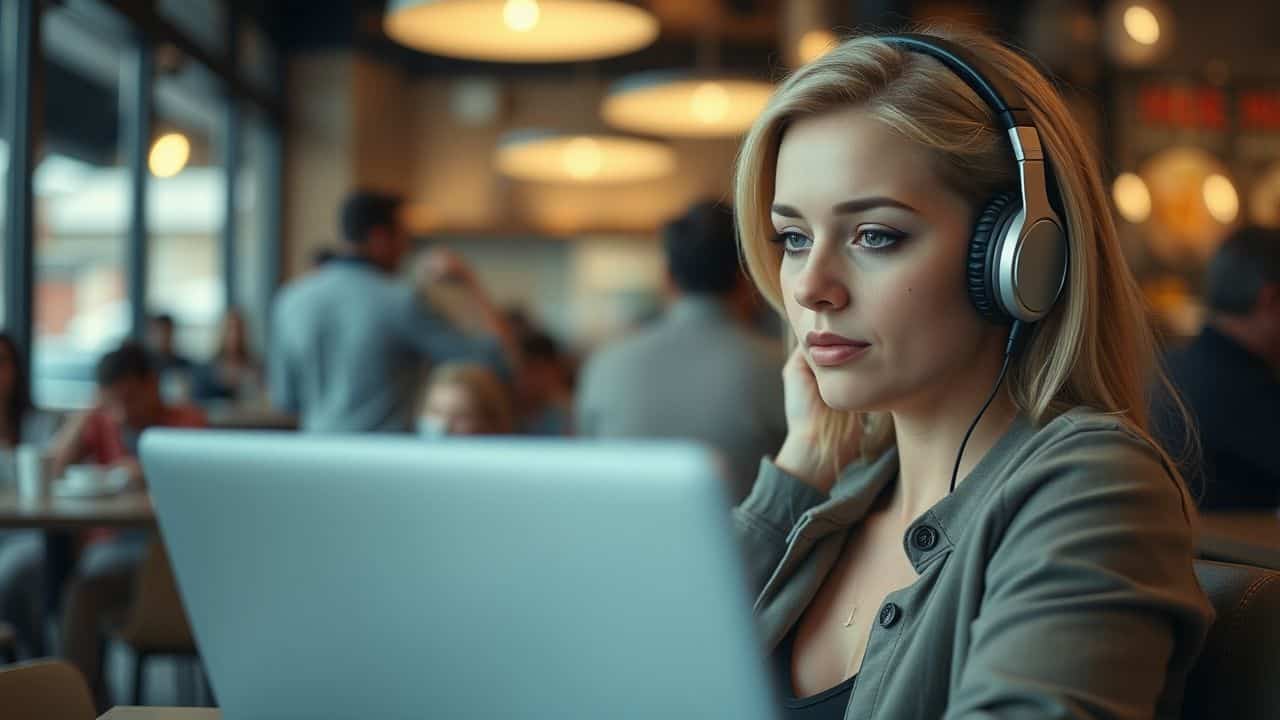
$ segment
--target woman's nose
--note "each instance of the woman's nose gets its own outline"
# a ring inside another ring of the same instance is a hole
[[[835,253],[810,252],[793,288],[794,299],[804,308],[818,312],[828,312],[842,309],[850,303],[850,295],[841,259]]]

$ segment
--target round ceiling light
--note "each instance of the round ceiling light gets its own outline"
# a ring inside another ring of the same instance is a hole
[[[496,153],[496,165],[502,173],[518,179],[545,182],[610,184],[656,179],[674,172],[676,162],[675,153],[664,144],[656,141],[604,134],[570,134],[539,130],[523,130],[509,133],[500,140]]]
[[[166,134],[158,138],[153,144],[148,156],[148,163],[151,173],[158,178],[167,178],[175,176],[186,166],[190,156],[190,143],[184,135],[175,132]]]
[[[614,0],[390,0],[384,20],[384,29],[391,38],[404,45],[429,53],[471,60],[521,63],[562,62],[607,58],[635,51],[651,44],[658,37],[659,23],[655,16],[643,8]]]
[[[767,103],[774,89],[771,84],[755,80],[713,77],[699,77],[658,71],[631,76],[620,81],[611,88],[602,105],[602,115],[609,124],[628,131],[678,137],[704,138],[737,136],[746,131]]]

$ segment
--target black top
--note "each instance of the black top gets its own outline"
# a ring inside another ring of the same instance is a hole
[[[787,720],[843,720],[856,680],[856,675],[825,691],[803,698],[794,698],[791,674],[792,652],[795,630],[793,629],[783,639],[775,651],[774,660],[782,698],[783,718]]]
[[[1280,506],[1280,452],[1275,451],[1280,439],[1280,374],[1262,359],[1212,327],[1206,327],[1190,345],[1166,356],[1166,368],[1194,420],[1200,438],[1202,461],[1196,466],[1183,461],[1182,470],[1193,491],[1201,495],[1200,506],[1206,509],[1242,508],[1272,508]],[[1153,415],[1155,431],[1176,461],[1183,455],[1183,428],[1166,397],[1158,401]]]

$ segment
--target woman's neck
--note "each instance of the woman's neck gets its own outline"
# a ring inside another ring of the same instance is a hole
[[[971,379],[952,378],[925,403],[918,403],[914,410],[893,410],[895,437],[899,460],[899,478],[891,510],[906,522],[912,521],[948,494],[958,453],[965,434],[992,390],[998,367],[989,373],[978,373]],[[968,439],[956,476],[957,487],[1008,429],[1019,411],[1003,384]],[[990,381],[982,382],[981,377],[989,377]]]

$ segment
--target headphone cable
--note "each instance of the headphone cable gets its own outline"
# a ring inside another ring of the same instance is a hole
[[[959,469],[966,445],[981,418],[995,398],[1004,380],[1023,331],[1027,324],[1021,321],[1015,320],[1011,328],[1004,354],[1003,362],[994,386],[986,401],[972,422],[964,436],[956,458],[951,479],[949,493],[954,493]]]

